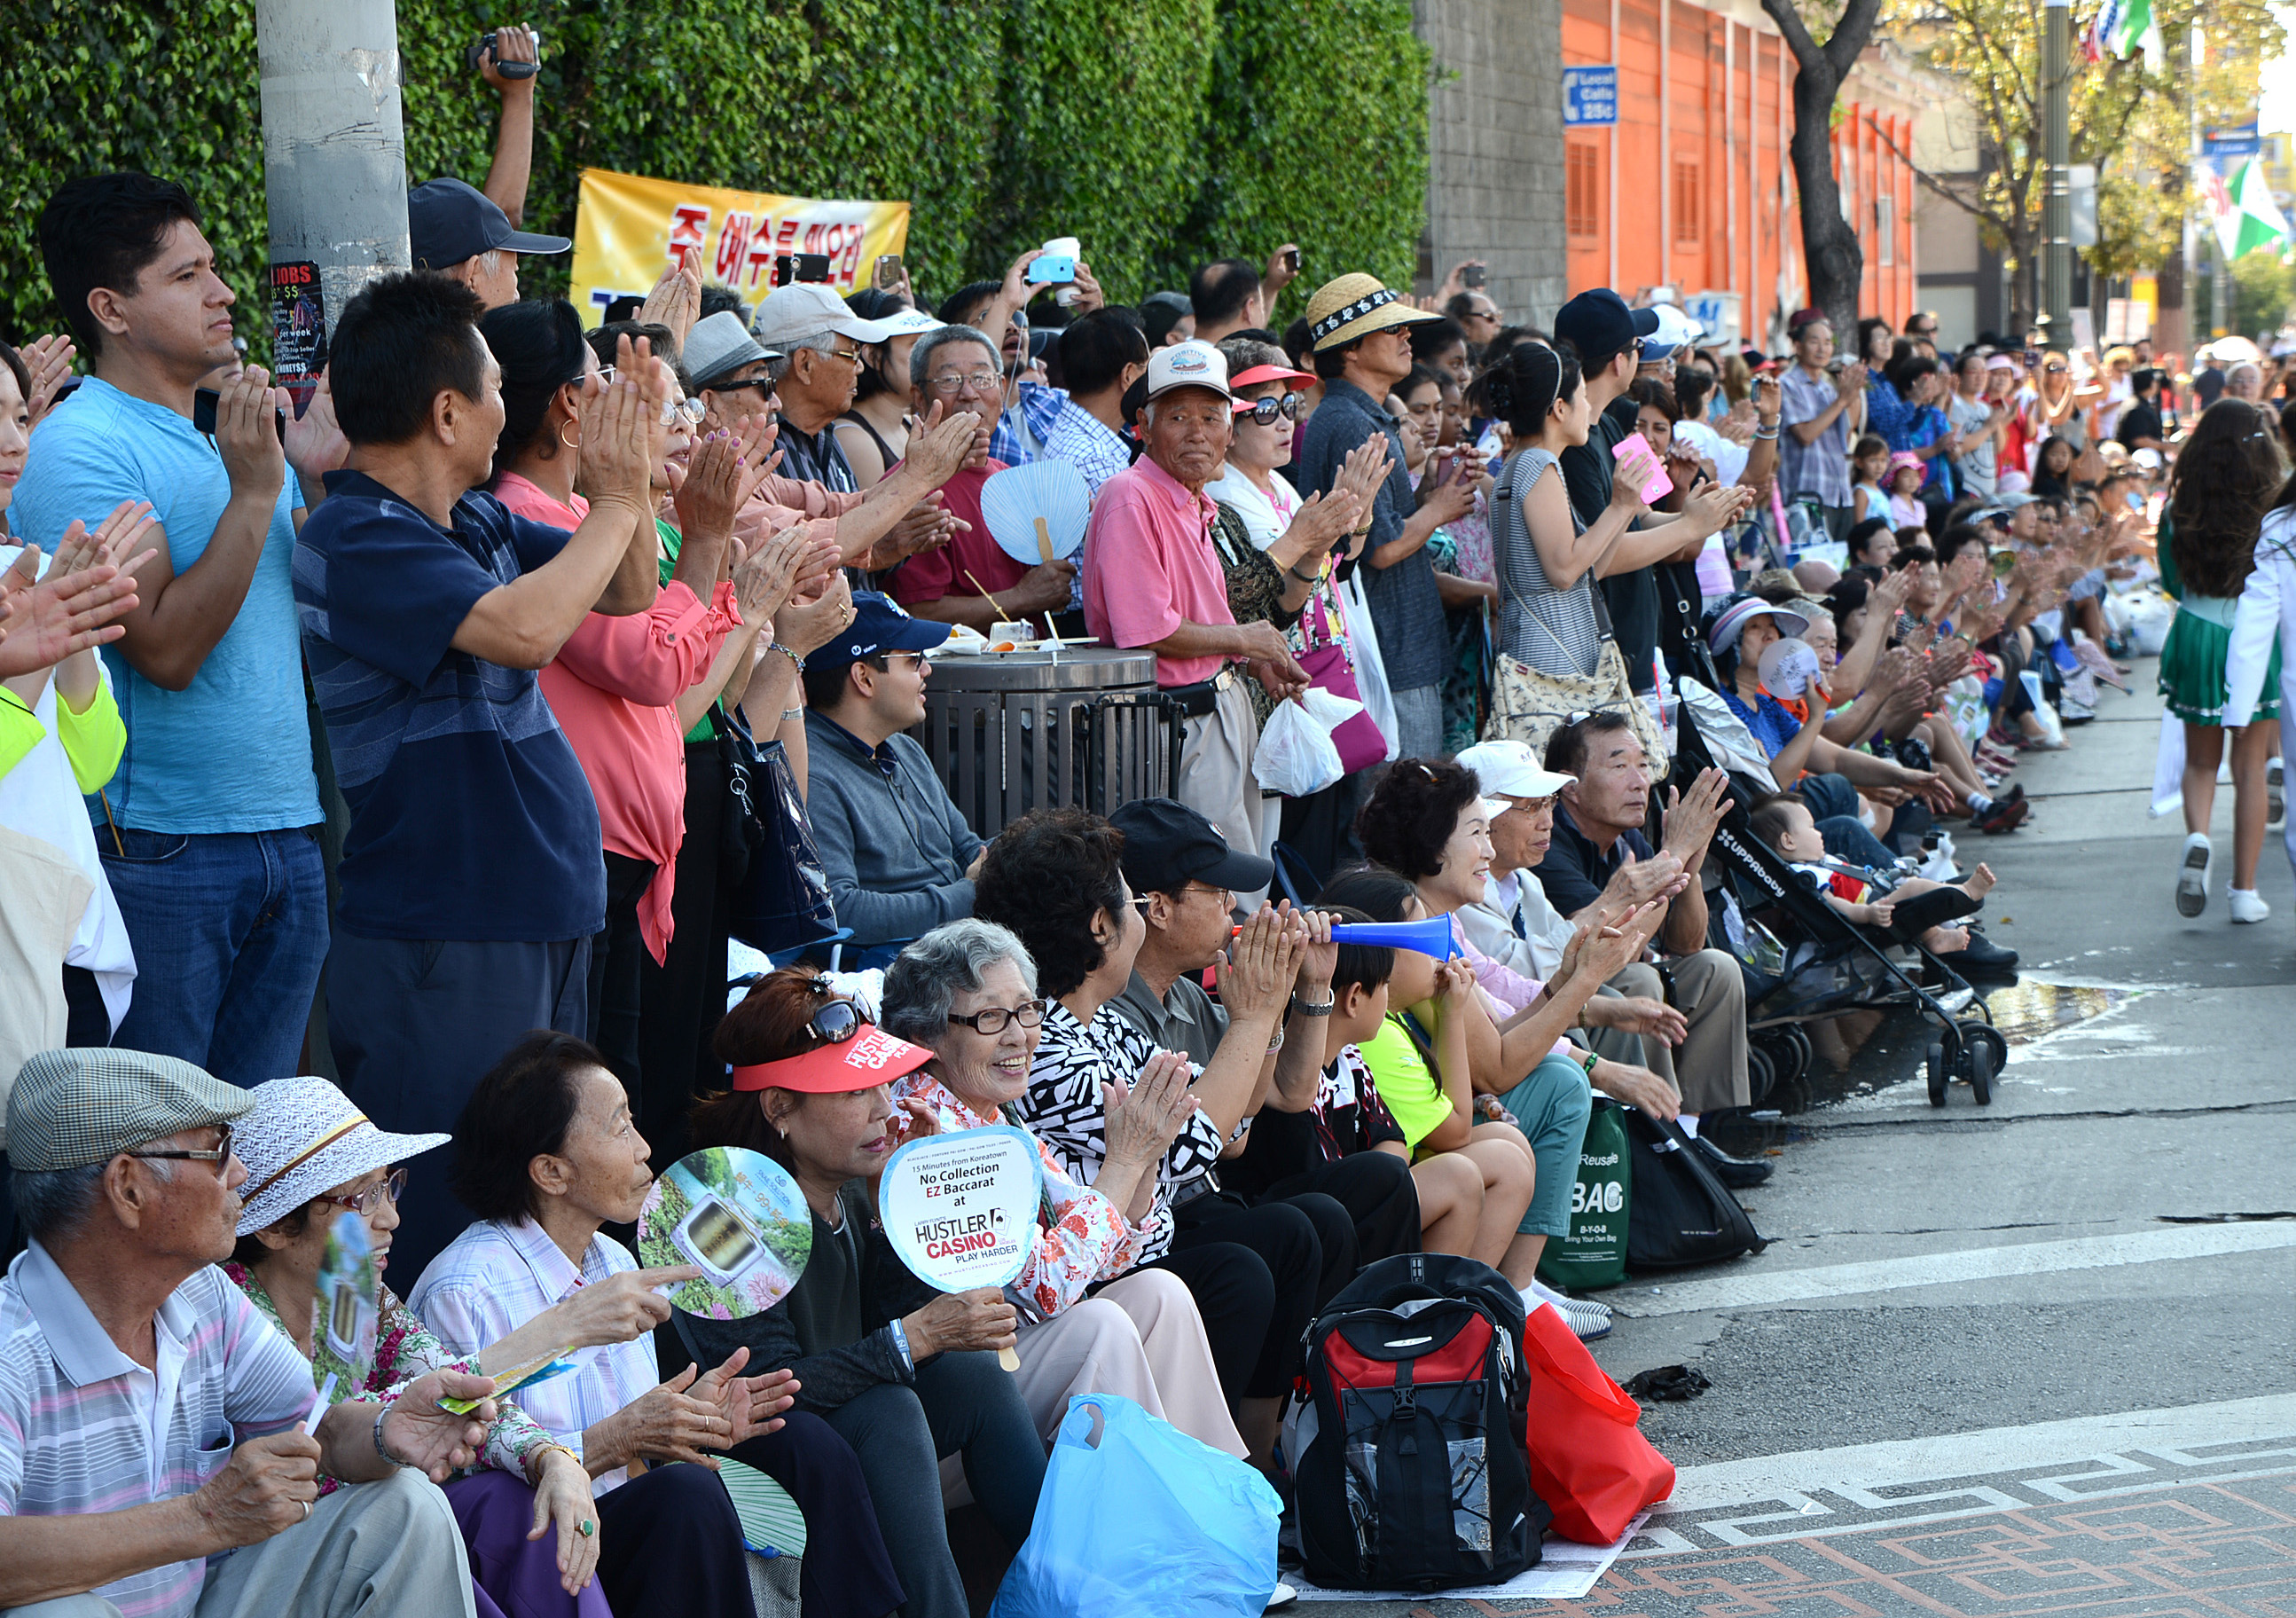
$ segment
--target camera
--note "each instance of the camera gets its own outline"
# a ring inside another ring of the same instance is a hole
[[[777,288],[794,282],[808,283],[827,283],[831,278],[831,258],[824,254],[802,253],[776,255],[773,262],[772,284]]]
[[[498,31],[488,31],[465,49],[465,63],[474,72],[480,71],[486,54],[496,47]],[[527,62],[497,62],[496,65],[498,73],[506,79],[522,79],[534,77],[538,70],[538,63]]]
[[[217,389],[199,388],[194,392],[193,421],[196,431],[212,439],[217,431],[219,392]],[[275,428],[283,446],[286,436],[286,417],[284,412],[275,410]]]
[[[1026,279],[1029,284],[1063,284],[1072,283],[1076,280],[1076,257],[1072,254],[1056,254],[1046,252],[1032,260],[1028,268]]]
[[[1482,290],[1487,282],[1487,269],[1482,264],[1470,263],[1463,267],[1460,276],[1460,283],[1463,287],[1471,290]]]

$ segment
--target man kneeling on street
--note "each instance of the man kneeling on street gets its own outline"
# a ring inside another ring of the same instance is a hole
[[[6,1107],[12,1197],[31,1244],[0,1282],[0,1611],[52,1618],[153,1618],[472,1614],[472,1579],[454,1513],[434,1482],[475,1461],[494,1414],[491,1380],[450,1370],[411,1381],[388,1406],[355,1399],[315,1408],[311,1367],[217,1266],[232,1254],[246,1170],[232,1151],[232,1122],[253,1107],[253,1096],[179,1059],[123,1049],[40,1052],[22,1065]],[[445,1414],[439,1400],[479,1397],[468,1416]],[[319,1474],[357,1485],[319,1498]]]
[[[1662,961],[1629,964],[1584,1009],[1596,1050],[1619,1061],[1638,1060],[1674,1085],[1681,1097],[1680,1121],[1724,1183],[1740,1189],[1761,1183],[1773,1172],[1768,1162],[1733,1157],[1697,1132],[1702,1115],[1750,1105],[1743,975],[1732,956],[1706,947],[1708,908],[1700,880],[1710,842],[1721,816],[1727,777],[1707,769],[1682,793],[1669,792],[1661,847],[1654,850],[1644,834],[1651,783],[1641,746],[1621,714],[1598,712],[1554,732],[1542,768],[1521,743],[1484,743],[1462,752],[1459,762],[1474,770],[1485,793],[1513,805],[1490,824],[1496,857],[1483,904],[1461,914],[1472,940],[1510,965],[1527,957],[1526,975],[1550,976],[1576,921],[1593,908],[1665,898],[1670,904],[1655,943]]]

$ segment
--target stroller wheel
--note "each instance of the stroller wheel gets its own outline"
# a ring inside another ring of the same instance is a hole
[[[1980,1105],[1989,1105],[1992,1096],[1992,1081],[1995,1072],[1995,1057],[1991,1042],[1974,1039],[1970,1043],[1968,1050],[1969,1077],[1975,1100]]]
[[[1940,1043],[1933,1042],[1927,1048],[1927,1080],[1930,1101],[1933,1107],[1943,1107],[1946,1104],[1949,1073],[1945,1047]]]
[[[1794,1051],[1794,1058],[1791,1077],[1792,1080],[1800,1080],[1807,1075],[1814,1060],[1814,1047],[1807,1030],[1800,1024],[1790,1025],[1787,1032]]]
[[[1988,1023],[1972,1020],[1962,1023],[1962,1037],[1964,1047],[1972,1050],[1980,1047],[1988,1049],[1991,1055],[1990,1075],[1997,1077],[2006,1066],[2007,1049],[2005,1039],[1997,1029]]]
[[[1766,1105],[1775,1083],[1776,1069],[1771,1051],[1763,1043],[1750,1043],[1747,1052],[1747,1064],[1749,1106],[1759,1107]]]

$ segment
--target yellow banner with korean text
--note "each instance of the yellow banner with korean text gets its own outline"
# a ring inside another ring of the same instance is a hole
[[[775,285],[775,259],[816,253],[828,259],[827,283],[841,295],[870,283],[877,257],[904,252],[912,209],[907,201],[817,199],[742,192],[586,168],[580,176],[571,294],[586,326],[596,326],[616,298],[646,295],[676,254],[698,250],[703,278],[730,284],[753,305]]]

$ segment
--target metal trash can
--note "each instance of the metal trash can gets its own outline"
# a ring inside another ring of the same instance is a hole
[[[1178,772],[1184,722],[1177,703],[1156,689],[1154,653],[1096,645],[935,660],[926,688],[926,718],[917,735],[952,801],[980,837],[992,840],[1005,825],[1037,808],[1072,806],[1103,814],[1135,798],[1169,794]]]

